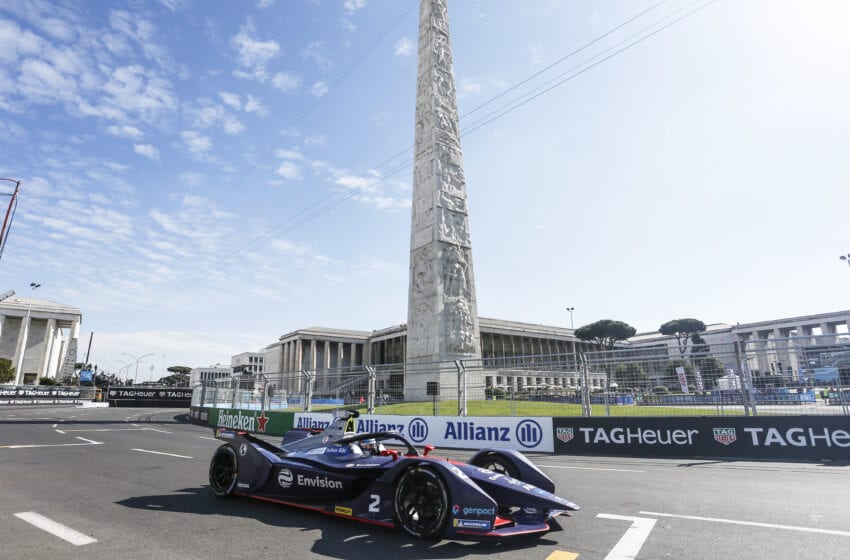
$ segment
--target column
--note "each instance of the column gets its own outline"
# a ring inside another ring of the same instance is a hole
[[[25,352],[25,347],[27,340],[29,326],[31,321],[31,317],[22,317],[20,330],[19,330],[14,362],[16,369],[16,373],[14,383],[16,385],[22,384],[23,378],[23,360]]]
[[[54,334],[56,327],[56,319],[49,319],[45,330],[44,343],[44,353],[41,365],[39,369],[39,377],[50,377],[48,369],[53,348]]]

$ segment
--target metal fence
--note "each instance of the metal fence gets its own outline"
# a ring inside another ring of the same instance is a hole
[[[805,338],[795,339],[771,339],[720,345],[690,347],[683,353],[666,346],[551,355],[540,355],[418,364],[394,364],[243,376],[199,384],[194,388],[192,405],[205,407],[303,411],[354,407],[373,414],[488,416],[674,416],[850,415],[850,341]]]

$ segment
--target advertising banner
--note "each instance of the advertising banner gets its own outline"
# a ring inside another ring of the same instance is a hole
[[[684,367],[679,366],[675,368],[682,393],[689,394],[689,390],[686,376]]]
[[[641,418],[631,417],[609,418],[553,418],[555,453],[562,454],[618,455],[642,457],[702,457],[804,460],[850,460],[850,421],[845,417],[699,417]]]
[[[184,407],[188,408],[191,403],[192,389],[186,388],[138,388],[110,387],[107,391],[106,401],[107,399],[111,406],[140,407],[150,406],[163,407]]]
[[[287,431],[293,427],[293,413],[289,412],[260,411],[256,410],[204,408],[200,409],[192,408],[198,411],[198,420],[206,413],[206,423],[212,427],[222,427],[237,430],[243,430],[248,432],[282,436]]]
[[[552,417],[468,417],[361,415],[356,421],[356,431],[361,432],[398,431],[416,445],[434,445],[439,448],[477,449],[488,447],[497,447],[529,452],[553,452]],[[295,413],[294,428],[324,429],[333,419],[333,415],[326,413]]]
[[[0,405],[27,404],[75,404],[81,402],[81,391],[79,387],[45,386],[18,386],[11,385],[7,386],[0,386]]]

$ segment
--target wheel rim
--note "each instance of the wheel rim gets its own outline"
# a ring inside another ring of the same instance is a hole
[[[418,469],[406,475],[397,488],[397,514],[402,525],[406,530],[417,536],[436,536],[441,531],[447,517],[448,505],[448,496],[442,480],[435,474],[429,471]]]
[[[476,466],[514,478],[518,475],[516,474],[514,467],[497,455],[491,455],[480,461],[481,462]]]
[[[229,447],[218,450],[212,461],[210,468],[210,482],[214,491],[219,494],[225,494],[229,492],[236,478],[237,469],[236,468],[235,454]]]

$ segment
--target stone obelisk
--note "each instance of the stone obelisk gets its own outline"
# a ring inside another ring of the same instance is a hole
[[[420,9],[411,239],[409,300],[407,330],[407,362],[418,364],[480,357],[480,338],[473,270],[465,180],[462,159],[454,74],[446,0],[422,0]],[[407,368],[404,391],[409,399],[425,395],[426,383],[432,381],[451,384],[453,377],[424,366]]]

